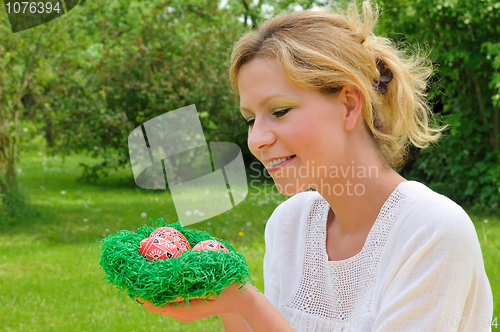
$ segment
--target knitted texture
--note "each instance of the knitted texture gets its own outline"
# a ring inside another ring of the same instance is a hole
[[[123,230],[98,241],[101,246],[100,257],[100,265],[105,272],[105,280],[115,285],[119,290],[120,296],[126,290],[129,297],[134,300],[138,297],[152,302],[156,306],[171,302],[178,306],[185,302],[189,305],[189,300],[193,298],[201,298],[206,302],[209,297],[219,297],[223,289],[233,283],[238,282],[242,287],[247,283],[254,283],[250,276],[250,272],[243,254],[237,252],[230,243],[212,236],[207,232],[184,228],[180,221],[172,224],[167,224],[161,219],[151,218],[153,225],[144,225],[135,232]],[[151,261],[139,254],[139,246],[141,241],[149,236],[155,229],[166,226],[175,228],[184,235],[192,247],[201,241],[212,239],[218,241],[227,247],[229,253],[204,250],[189,250],[174,258],[155,261]]]
[[[406,202],[406,197],[396,189],[383,206],[367,237],[365,244],[360,252],[354,256],[340,261],[329,261],[326,249],[326,222],[328,211],[330,207],[327,201],[321,197],[314,201],[308,220],[308,229],[304,254],[304,268],[300,286],[288,307],[296,309],[322,318],[338,325],[345,321],[362,316],[370,312],[371,299],[376,280],[376,273],[381,253],[389,233]]]
[[[423,184],[415,181],[406,181],[400,183],[381,208],[359,253],[345,260],[329,261],[326,244],[328,204],[318,192],[304,192],[293,196],[278,206],[270,217],[265,229],[266,249],[263,268],[265,295],[269,300],[297,332],[397,331],[412,332],[440,332],[450,330],[450,320],[454,317],[469,317],[471,321],[491,322],[493,315],[493,299],[492,290],[484,267],[481,248],[473,222],[460,206],[448,198],[433,191]],[[470,324],[461,325],[453,330],[463,332],[491,332],[491,324]]]

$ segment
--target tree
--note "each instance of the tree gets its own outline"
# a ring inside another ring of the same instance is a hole
[[[36,116],[43,118],[46,110],[47,91],[50,87],[49,81],[54,74],[55,68],[60,65],[59,59],[66,48],[66,43],[70,36],[70,32],[73,27],[72,14],[61,17],[47,24],[18,33],[12,34],[6,15],[0,15],[0,210],[4,204],[10,210],[16,191],[16,164],[19,158],[18,146],[20,135],[19,123],[29,117],[34,117],[34,113],[42,113]],[[85,38],[80,36],[72,46],[82,42]]]
[[[445,117],[447,123],[451,124],[451,132],[441,141],[440,147],[420,151],[417,155],[412,175],[432,184],[435,188],[458,202],[484,207],[497,208],[500,201],[500,137],[499,133],[500,77],[498,72],[500,65],[500,3],[496,1],[432,0],[409,1],[405,0],[378,0],[384,10],[381,19],[380,29],[390,37],[399,40],[403,34],[402,40],[409,44],[428,43],[432,49],[430,56],[436,66],[435,87],[430,92],[429,98],[436,103],[436,111]]]
[[[200,0],[188,3],[178,1],[159,1],[139,4],[132,1],[110,2],[102,12],[91,18],[99,28],[93,43],[84,54],[77,57],[66,57],[57,76],[57,82],[52,92],[51,108],[59,110],[51,118],[54,134],[54,148],[61,152],[88,151],[96,157],[104,157],[104,162],[94,165],[81,165],[85,167],[84,179],[94,179],[110,167],[117,167],[129,164],[127,137],[132,130],[149,119],[169,111],[192,104],[197,106],[207,141],[230,141],[239,144],[247,161],[252,159],[246,143],[247,129],[234,102],[227,71],[231,47],[240,35],[251,28],[237,21],[241,8],[221,8],[216,1]]]
[[[49,60],[46,56],[46,47],[53,47],[59,37],[59,33],[56,29],[57,25],[50,27],[45,26],[24,33],[12,34],[7,18],[2,15],[0,23],[0,140],[0,196],[12,195],[15,188],[16,162],[18,158],[17,146],[19,133],[19,122],[23,114],[39,104],[41,99],[38,79],[46,75],[50,68]]]
[[[292,10],[296,7],[306,10],[310,9],[315,5],[320,6],[324,5],[329,1],[307,0],[286,0],[266,1],[260,0],[256,3],[251,0],[229,0],[227,4],[233,12],[243,14],[243,23],[245,27],[251,25],[252,29],[255,30],[261,21],[270,17],[276,13],[278,13],[284,10]]]
[[[193,2],[188,5],[180,1],[158,1],[140,5],[132,1],[109,2],[105,9],[92,17],[92,21],[99,29],[95,30],[92,41],[83,52],[73,56],[64,56],[51,83],[50,108],[57,111],[51,113],[50,121],[53,129],[53,149],[58,152],[89,151],[96,157],[103,157],[105,161],[96,165],[84,165],[86,172],[83,177],[93,178],[110,167],[116,167],[128,164],[127,137],[133,129],[153,117],[190,104],[196,104],[204,127],[207,141],[233,141],[236,132],[244,134],[243,122],[236,117],[234,103],[231,97],[227,78],[224,72],[231,43],[243,26],[234,26],[235,18],[223,10],[219,10],[216,1],[203,1]]]

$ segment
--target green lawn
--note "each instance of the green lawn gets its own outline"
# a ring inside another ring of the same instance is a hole
[[[144,223],[149,223],[148,217],[161,217],[168,222],[178,221],[172,199],[168,192],[145,190],[136,187],[130,169],[113,172],[109,176],[93,184],[76,182],[75,178],[80,175],[79,162],[92,161],[82,156],[69,157],[63,163],[61,159],[30,153],[18,167],[18,180],[22,188],[29,196],[31,205],[35,211],[30,219],[20,220],[6,232],[0,235],[0,325],[3,331],[146,331],[156,330],[181,331],[189,330],[210,331],[223,331],[220,317],[213,317],[200,321],[186,324],[150,313],[124,294],[124,302],[115,287],[105,282],[103,270],[99,267],[98,247],[90,247],[93,243],[117,230],[135,230]],[[263,291],[262,264],[264,253],[264,230],[267,220],[275,207],[287,197],[280,195],[259,195],[259,188],[251,188],[247,198],[234,209],[209,220],[188,226],[207,231],[232,243],[238,251],[244,253],[257,287]],[[140,217],[145,211],[147,218]]]
[[[23,156],[18,168],[18,179],[22,189],[28,194],[34,212],[30,211],[31,217],[19,221],[0,236],[0,324],[2,331],[156,331],[223,331],[220,317],[212,317],[204,320],[186,324],[148,312],[125,295],[123,301],[115,287],[105,282],[103,270],[99,268],[98,249],[91,244],[117,230],[135,230],[144,223],[149,223],[148,218],[142,218],[140,214],[146,212],[148,217],[162,217],[168,222],[176,222],[177,218],[171,197],[165,192],[139,189],[135,186],[130,169],[115,172],[93,184],[74,181],[81,171],[77,164],[90,159],[82,156],[68,157],[63,164],[62,159],[32,153]],[[276,206],[287,198],[267,189],[267,194],[262,193],[263,188],[251,188],[246,200],[232,210],[206,221],[188,226],[207,231],[213,235],[231,242],[237,250],[245,254],[257,287],[263,291],[262,264],[264,253],[264,228],[267,220]],[[500,313],[500,272],[498,267],[500,244],[500,221],[497,217],[471,215],[477,230],[489,279],[492,286],[495,300],[495,317]]]

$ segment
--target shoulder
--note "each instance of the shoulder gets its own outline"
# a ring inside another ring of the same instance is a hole
[[[400,213],[388,234],[381,253],[379,278],[389,283],[395,280],[399,280],[401,285],[410,285],[407,280],[433,280],[432,283],[439,283],[443,280],[454,280],[449,287],[470,287],[471,283],[476,279],[485,286],[488,281],[485,273],[481,248],[473,222],[462,207],[447,197],[433,191],[422,184],[406,186],[400,193],[406,198]],[[444,291],[441,287],[436,292]]]
[[[478,242],[476,231],[471,219],[462,207],[447,197],[432,190],[422,183],[415,181],[403,187],[400,192],[406,199],[406,201],[397,222],[394,226],[398,236],[417,241],[441,240],[446,242],[451,245],[458,246],[462,245],[477,246]]]

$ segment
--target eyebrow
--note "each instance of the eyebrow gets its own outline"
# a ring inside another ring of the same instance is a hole
[[[278,97],[284,97],[287,95],[283,94],[274,94],[272,95],[271,95],[262,100],[259,104],[260,107],[263,107],[270,99]],[[244,107],[240,107],[240,111],[246,111],[251,112],[250,110]]]

